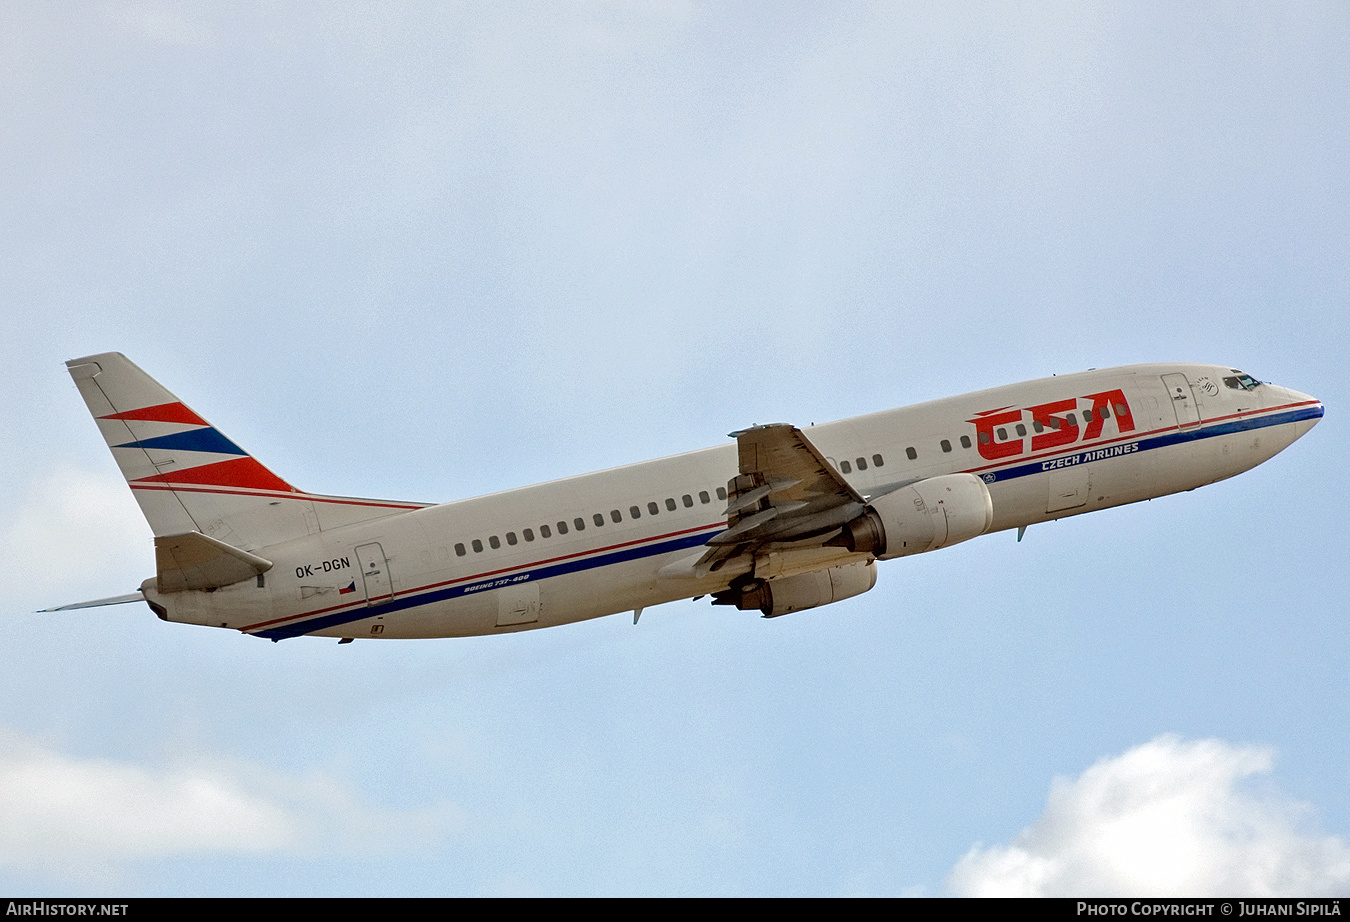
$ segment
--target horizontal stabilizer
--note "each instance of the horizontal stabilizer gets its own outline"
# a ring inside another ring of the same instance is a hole
[[[40,610],[44,612],[54,612],[107,606],[145,601],[142,591],[138,590],[133,593],[95,600],[69,604],[49,609]]]
[[[218,588],[262,575],[273,566],[272,562],[198,532],[189,532],[184,534],[155,537],[158,590],[164,593]]]

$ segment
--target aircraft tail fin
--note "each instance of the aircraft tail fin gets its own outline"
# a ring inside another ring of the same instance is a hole
[[[399,513],[424,505],[314,495],[301,492],[255,459],[119,352],[68,360],[67,367],[157,539],[197,532],[218,542],[248,551],[345,524]]]

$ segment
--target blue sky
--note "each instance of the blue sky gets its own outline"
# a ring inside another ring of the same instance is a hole
[[[13,2],[0,15],[0,208],[4,312],[0,544],[11,563],[0,606],[10,628],[0,699],[0,890],[11,893],[244,894],[939,894],[953,892],[1350,892],[1345,504],[1337,487],[1350,278],[1350,15],[1343,4],[642,4],[572,3],[321,5]],[[38,616],[36,608],[130,591],[154,571],[150,536],[62,366],[65,358],[121,350],[293,484],[318,492],[436,501],[465,497],[718,443],[756,421],[816,422],[1060,372],[1143,361],[1216,361],[1322,398],[1328,415],[1309,436],[1259,469],[1205,489],[881,565],[877,589],[855,600],[773,621],[693,602],[507,638],[348,644],[302,639],[279,643],[159,622],[142,606]],[[1189,843],[1166,868],[1146,861],[1163,843]],[[1126,791],[1123,814],[1104,809],[1101,789]]]

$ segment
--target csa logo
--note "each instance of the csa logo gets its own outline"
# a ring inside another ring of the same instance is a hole
[[[1113,416],[1118,433],[1132,432],[1135,428],[1131,411],[1122,390],[1116,390],[1087,395],[1019,409],[1005,407],[980,413],[968,421],[977,427],[977,450],[984,459],[992,461],[1023,454],[1029,451],[1036,452],[1100,438],[1107,420]],[[1027,447],[1028,421],[1033,432]],[[1085,425],[1078,424],[1080,413]]]

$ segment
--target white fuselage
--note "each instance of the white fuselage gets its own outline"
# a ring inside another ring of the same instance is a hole
[[[871,558],[839,547],[765,550],[750,563],[701,575],[691,566],[710,537],[727,528],[725,487],[738,472],[737,445],[728,445],[338,527],[256,551],[274,564],[265,576],[212,591],[158,592],[152,579],[142,587],[147,599],[170,620],[232,628],[274,639],[302,635],[400,638],[477,635],[552,626],[717,592],[745,573],[767,579]],[[869,498],[933,476],[967,471],[984,480],[993,502],[993,532],[1188,490],[1238,474],[1272,457],[1311,428],[1323,412],[1312,397],[1270,385],[1232,386],[1232,369],[1203,365],[1141,365],[1048,378],[810,427],[802,432],[857,492]]]

